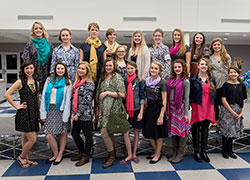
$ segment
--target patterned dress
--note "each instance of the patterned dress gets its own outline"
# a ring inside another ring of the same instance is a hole
[[[29,41],[25,46],[22,56],[23,61],[29,60],[33,62],[35,69],[33,77],[37,80],[38,80],[40,88],[39,89],[39,93],[43,93],[42,92],[44,85],[45,82],[50,73],[49,74],[50,70],[51,62],[51,56],[49,59],[45,64],[39,64],[37,58],[37,50],[35,46],[32,41]],[[53,47],[51,43],[51,52],[53,51]]]
[[[119,112],[120,109],[118,108],[120,107],[118,99],[110,96],[105,96],[104,99],[100,100],[99,99],[99,95],[103,92],[107,91],[120,92],[125,93],[125,87],[123,78],[118,74],[116,73],[113,77],[107,80],[102,82],[100,86],[97,90],[96,97],[99,107],[99,116],[98,127],[103,128],[105,128],[109,118],[111,111],[114,112]],[[113,103],[114,101],[114,105],[112,110],[111,110]]]
[[[39,120],[38,122],[39,115],[38,102],[37,97],[38,89],[37,85],[37,81],[35,81],[35,84],[28,85],[24,83],[22,83],[22,89],[19,90],[20,100],[21,98],[20,104],[24,102],[28,103],[27,104],[27,108],[25,109],[19,109],[17,112],[15,119],[15,128],[17,131],[26,132],[37,132],[39,129]]]

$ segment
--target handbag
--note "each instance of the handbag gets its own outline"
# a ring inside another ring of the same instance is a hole
[[[109,134],[120,133],[124,134],[125,133],[130,130],[130,125],[127,119],[128,116],[127,115],[126,110],[122,101],[122,99],[119,94],[120,93],[116,93],[118,94],[118,99],[120,107],[118,112],[112,112],[110,113],[108,122],[106,126],[106,129]],[[114,105],[114,100],[113,103],[111,107],[111,111],[112,110]]]

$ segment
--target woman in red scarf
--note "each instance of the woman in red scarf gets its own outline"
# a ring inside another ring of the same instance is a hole
[[[90,66],[88,62],[84,61],[79,63],[77,68],[76,79],[74,83],[72,93],[73,91],[72,102],[72,119],[73,121],[72,136],[80,152],[75,156],[70,159],[73,161],[79,161],[74,165],[81,166],[89,162],[89,158],[93,140],[92,139],[92,129],[93,109],[92,104],[94,88]],[[83,131],[85,138],[85,145],[80,135],[81,130]]]

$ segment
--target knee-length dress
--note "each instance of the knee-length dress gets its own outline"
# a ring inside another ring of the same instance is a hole
[[[166,86],[165,82],[162,80],[153,88],[147,86],[145,87],[147,102],[147,107],[144,116],[144,121],[143,134],[145,138],[153,139],[157,139],[167,137],[168,135],[167,128],[167,124],[165,116],[164,116],[162,125],[157,125],[157,121],[159,117],[161,110],[162,106],[162,92],[166,92]]]
[[[230,112],[222,105],[220,109],[219,118],[219,127],[223,136],[228,137],[232,137],[236,138],[241,136],[243,132],[243,116],[239,119],[234,118]],[[245,85],[243,83],[237,84],[231,84],[227,82],[223,84],[222,91],[222,98],[225,97],[227,102],[234,111],[238,114],[240,114],[241,110],[242,109],[244,104],[243,101],[247,98],[246,89]]]
[[[37,97],[38,91],[37,81],[34,82],[36,83],[29,85],[25,84],[27,83],[22,83],[22,87],[19,91],[20,99],[20,104],[24,102],[28,103],[27,104],[27,108],[25,109],[19,109],[17,112],[15,119],[15,128],[17,131],[26,132],[37,132],[39,129],[39,119],[38,121],[39,115],[38,101]]]

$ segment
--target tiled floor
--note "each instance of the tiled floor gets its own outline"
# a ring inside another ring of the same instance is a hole
[[[90,163],[80,167],[75,167],[73,162],[69,158],[65,158],[62,163],[57,166],[49,164],[45,164],[45,160],[36,160],[39,162],[39,166],[34,166],[24,169],[21,168],[17,161],[11,160],[0,160],[0,180],[18,179],[37,180],[43,179],[48,180],[74,180],[72,179],[93,180],[163,180],[168,179],[173,180],[177,179],[188,180],[226,180],[224,179],[233,180],[250,180],[250,153],[238,153],[238,159],[225,159],[218,153],[214,154],[208,154],[212,161],[209,163],[204,162],[200,163],[196,162],[191,155],[186,155],[183,161],[177,164],[168,163],[167,157],[164,156],[159,163],[153,165],[148,163],[145,156],[139,156],[140,160],[139,165],[132,162],[122,165],[118,163],[121,158],[118,158],[115,164],[109,168],[105,169],[102,168],[102,158],[95,158],[91,159]]]

